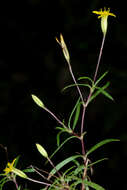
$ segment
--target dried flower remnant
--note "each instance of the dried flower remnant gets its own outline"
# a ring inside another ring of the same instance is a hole
[[[60,40],[58,40],[57,36],[56,39],[57,42],[61,47],[63,51],[64,56],[66,60],[68,63],[69,65],[70,63],[70,56],[66,45],[62,34],[60,34]]]

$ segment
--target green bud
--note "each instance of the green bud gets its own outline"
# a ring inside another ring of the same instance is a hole
[[[37,105],[42,108],[44,108],[45,107],[42,101],[36,96],[32,94],[32,96],[31,94],[32,98]]]
[[[46,158],[48,158],[48,155],[46,151],[40,144],[36,144],[36,146],[41,155],[45,157]]]

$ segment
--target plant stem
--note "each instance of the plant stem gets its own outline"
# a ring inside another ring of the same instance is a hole
[[[57,173],[60,178],[62,177],[58,170],[56,168],[53,163],[50,159],[51,158],[47,158],[52,167],[56,170]]]
[[[15,178],[13,178],[13,182],[14,182],[17,190],[18,190],[19,187],[18,186],[17,182]]]
[[[44,107],[44,110],[48,112],[49,114],[53,116],[56,121],[61,125],[65,127],[66,127],[63,122],[60,121],[57,117],[58,116],[54,116],[56,115],[48,109],[49,108]]]
[[[85,117],[86,109],[89,103],[89,101],[92,95],[93,90],[91,89],[88,96],[87,101],[85,103],[85,107],[84,105],[82,114],[81,127],[81,137],[84,131],[84,121]],[[97,64],[93,80],[93,84],[95,83],[97,76],[100,63],[100,61],[102,56],[103,46],[104,48],[105,36],[107,35],[103,35],[102,43],[101,46],[99,55]],[[83,177],[82,179],[84,180],[87,173],[87,166],[88,162],[87,157],[85,161],[84,159],[84,170]],[[85,151],[84,140],[82,137],[81,139],[82,153],[85,157]],[[80,189],[85,190],[85,186],[83,182],[82,184],[82,188]]]
[[[84,103],[84,100],[81,92],[76,80],[74,76],[70,62],[68,62],[69,70],[73,80],[77,88],[77,90],[81,99],[82,102],[85,107]]]
[[[100,63],[101,58],[104,45],[106,34],[104,34],[103,37],[101,46],[99,55],[97,64],[95,72],[93,82],[94,80],[94,84],[95,83],[98,71]]]
[[[36,183],[41,184],[48,186],[51,186],[51,184],[43,182],[29,178],[27,178],[28,180]]]

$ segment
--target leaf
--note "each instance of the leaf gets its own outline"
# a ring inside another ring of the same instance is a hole
[[[105,91],[104,90],[108,87],[110,83],[108,81],[104,86],[100,88],[101,87],[93,87],[97,89],[98,89],[91,97],[89,103],[94,99],[101,93],[103,94],[110,99],[112,100],[114,99],[110,96],[112,95],[110,95]]]
[[[72,129],[74,130],[77,124],[79,118],[80,112],[81,104],[80,102],[77,106],[75,115],[73,124]]]
[[[18,163],[20,156],[21,155],[17,156],[15,162],[14,163],[14,167],[16,167]]]
[[[114,99],[113,98],[109,93],[104,90],[102,89],[104,88],[95,87],[98,89],[99,93],[101,93],[111,100],[113,101]]]
[[[72,136],[68,138],[62,143],[60,145],[53,153],[50,157],[50,159],[59,151],[61,147],[71,139],[74,138],[78,138],[74,136]]]
[[[89,150],[88,151],[86,154],[86,157],[94,151],[100,147],[108,143],[112,142],[119,141],[118,139],[108,139],[104,140],[100,142],[95,145]]]
[[[74,155],[76,156],[72,156],[64,160],[58,164],[56,166],[54,169],[52,169],[49,175],[53,175],[57,172],[55,171],[58,171],[63,167],[70,162],[71,162],[76,159],[83,156],[79,155]]]
[[[106,71],[95,83],[94,85],[97,86],[98,83],[107,75],[108,71]]]
[[[21,186],[20,187],[19,185],[18,190],[21,190]]]
[[[80,101],[80,99],[79,97],[70,115],[68,123],[68,127],[71,128],[71,121],[74,113]]]
[[[39,107],[44,108],[44,105],[42,101],[36,96],[32,94],[32,96],[31,94],[32,98],[34,101]]]
[[[93,82],[93,80],[89,77],[83,76],[85,77],[79,77],[78,80],[89,80],[92,84]]]
[[[30,173],[35,172],[35,169],[33,168],[26,168],[28,169],[24,169],[23,172]]]
[[[60,144],[60,135],[64,132],[66,131],[60,131],[57,135],[57,146],[61,145]]]
[[[75,190],[75,187],[79,184],[85,183],[84,184],[87,189],[90,189],[86,187],[88,186],[96,190],[105,190],[103,187],[93,182],[86,180],[83,181],[80,179],[78,180],[71,185],[72,187],[73,185]]]
[[[103,187],[93,182],[85,180],[84,182],[85,186],[86,184],[90,187],[96,190],[105,190]]]
[[[62,89],[62,92],[71,87],[78,86],[83,86],[87,87],[91,89],[91,86],[88,84],[80,84],[76,83],[78,84],[72,84],[67,86]]]
[[[108,158],[103,158],[101,159],[100,159],[92,163],[88,164],[88,167],[90,167],[103,161],[108,160]]]

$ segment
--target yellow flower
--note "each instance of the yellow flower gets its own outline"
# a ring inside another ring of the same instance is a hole
[[[110,11],[109,7],[107,11],[105,7],[103,12],[102,9],[99,11],[92,11],[93,13],[99,15],[98,18],[101,18],[101,27],[102,31],[104,34],[105,35],[107,31],[107,27],[108,23],[107,20],[109,15],[110,16],[116,17],[116,15],[112,13],[110,13]]]
[[[16,158],[11,162],[13,163],[8,162],[6,168],[4,169],[5,175],[6,175],[11,172],[13,172],[14,164],[16,160]]]
[[[23,178],[28,178],[26,174],[20,170],[14,167],[14,166],[16,159],[16,158],[11,162],[13,163],[8,162],[6,167],[3,171],[5,172],[4,175],[7,175],[12,172],[13,173],[14,173],[19,176]]]

